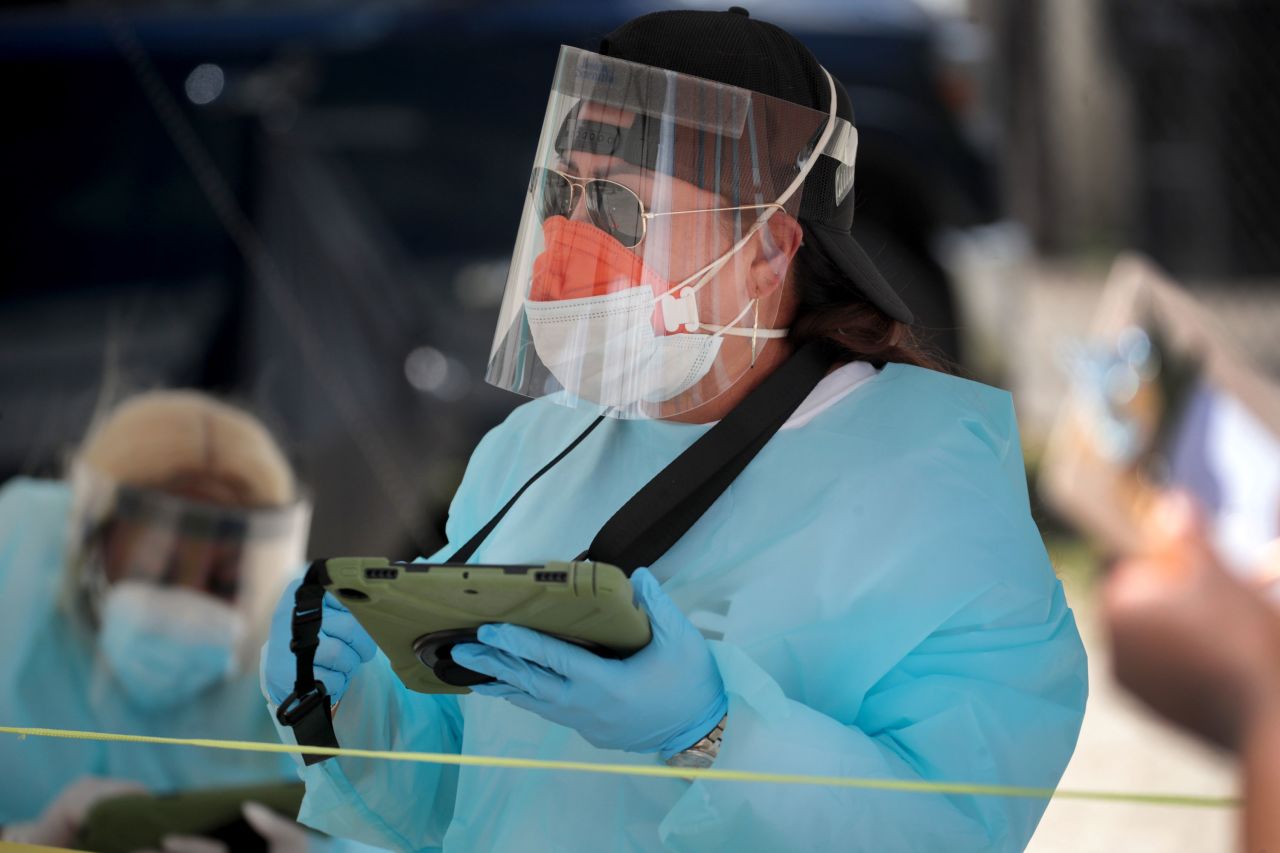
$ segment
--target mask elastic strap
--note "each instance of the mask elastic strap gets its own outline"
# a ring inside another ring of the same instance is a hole
[[[664,307],[680,304],[690,321],[682,324],[693,330],[699,328],[696,305],[692,297],[700,289],[727,263],[730,258],[741,250],[767,222],[774,212],[782,207],[801,186],[829,142],[835,128],[837,97],[834,81],[829,72],[823,67],[829,88],[829,106],[828,121],[811,154],[800,171],[777,199],[773,206],[767,207],[761,216],[738,242],[722,255],[674,286],[670,290],[654,299],[655,304],[661,303]],[[766,329],[753,332],[758,337],[784,337],[788,329]],[[744,329],[739,333],[724,331],[727,334],[753,334],[752,330]],[[746,313],[745,309],[729,326],[735,325]],[[725,327],[704,326],[712,329]],[[672,295],[679,292],[679,297]]]
[[[726,325],[701,324],[700,328],[707,329],[713,331],[715,336],[733,335],[745,337],[770,338],[784,338],[789,332],[788,328],[762,329],[741,327],[736,324],[745,317],[749,311],[759,303],[759,299],[752,299],[737,316]]]

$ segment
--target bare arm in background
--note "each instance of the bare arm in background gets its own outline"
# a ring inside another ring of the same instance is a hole
[[[1106,585],[1105,602],[1113,643],[1115,675],[1121,683],[1169,720],[1239,754],[1244,793],[1243,838],[1246,851],[1280,851],[1280,609],[1222,569],[1203,532],[1191,501],[1175,494],[1161,504],[1149,538],[1147,555],[1120,563]]]
[[[1249,851],[1280,851],[1280,707],[1273,706],[1271,712],[1254,726],[1242,743],[1243,782],[1247,800],[1244,818],[1244,837]]]

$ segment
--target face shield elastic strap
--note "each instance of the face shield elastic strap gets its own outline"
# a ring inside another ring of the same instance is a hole
[[[659,303],[669,332],[682,325],[692,332],[704,327],[720,335],[734,335],[756,338],[784,338],[790,330],[786,328],[763,329],[738,327],[737,323],[754,307],[758,305],[758,298],[752,300],[729,324],[722,326],[700,323],[695,295],[728,261],[731,257],[741,250],[767,222],[775,211],[781,209],[801,186],[816,163],[819,155],[825,151],[836,125],[837,96],[833,79],[824,66],[823,71],[828,82],[830,107],[827,122],[810,155],[793,180],[736,244],[718,258],[675,285],[669,291],[654,299],[655,304]]]

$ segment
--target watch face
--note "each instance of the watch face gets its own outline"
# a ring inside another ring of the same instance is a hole
[[[666,760],[667,766],[703,769],[711,767],[717,756],[722,742],[727,714],[709,734],[687,749]]]
[[[715,756],[691,749],[672,756],[666,763],[672,767],[681,767],[697,769],[705,769],[711,767]]]

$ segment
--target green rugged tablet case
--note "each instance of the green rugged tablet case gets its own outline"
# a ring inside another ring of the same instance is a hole
[[[302,783],[274,783],[260,785],[217,788],[157,795],[145,794],[120,796],[101,801],[90,810],[73,845],[75,849],[108,853],[126,853],[141,849],[160,850],[163,836],[174,834],[200,836],[221,841],[238,853],[267,849],[266,844],[242,818],[241,807],[244,802],[257,802],[287,817],[296,818],[304,793]]]
[[[479,683],[474,674],[452,663],[450,652],[454,644],[472,641],[478,626],[504,622],[526,626],[579,644],[607,657],[622,658],[644,647],[651,640],[648,618],[634,603],[630,580],[617,566],[594,562],[554,562],[535,566],[393,563],[381,558],[348,557],[327,559],[325,585],[354,615],[388,657],[393,668],[407,688],[422,693],[469,693],[468,683]]]

